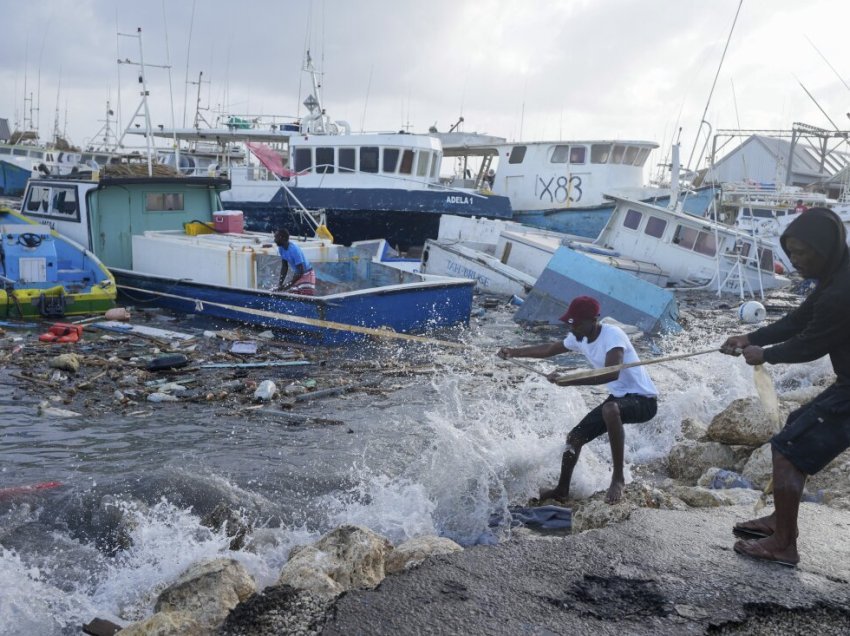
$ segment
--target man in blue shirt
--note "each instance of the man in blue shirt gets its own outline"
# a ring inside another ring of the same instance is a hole
[[[309,261],[301,249],[296,243],[290,242],[289,232],[285,229],[278,229],[275,233],[275,242],[278,246],[278,250],[282,261],[279,282],[274,291],[291,293],[310,296],[315,295],[316,275]],[[293,271],[289,284],[284,284],[291,267]]]

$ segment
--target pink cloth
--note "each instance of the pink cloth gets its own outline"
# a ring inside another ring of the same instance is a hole
[[[269,171],[282,178],[289,178],[297,175],[296,173],[286,168],[283,163],[283,160],[280,154],[270,147],[264,144],[255,142],[247,142],[246,146]]]
[[[311,269],[294,282],[294,284],[286,291],[289,293],[308,296],[314,296],[316,289],[316,277],[315,270]]]

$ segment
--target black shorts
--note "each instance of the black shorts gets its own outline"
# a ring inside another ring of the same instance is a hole
[[[603,406],[612,401],[618,403],[622,423],[639,423],[648,421],[656,415],[657,409],[657,398],[644,396],[636,394],[627,394],[622,397],[616,397],[609,395],[607,399],[588,413],[569,433],[568,439],[580,444],[584,444],[606,433],[607,428],[602,415]]]
[[[790,414],[783,429],[771,439],[772,446],[785,457],[799,470],[808,475],[813,475],[821,470],[831,461],[850,446],[850,388],[833,385],[809,402]]]

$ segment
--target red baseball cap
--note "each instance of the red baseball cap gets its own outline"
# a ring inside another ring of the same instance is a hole
[[[560,317],[561,321],[567,323],[577,323],[595,318],[600,314],[600,303],[595,299],[588,296],[579,296],[572,300],[568,308],[567,312]]]

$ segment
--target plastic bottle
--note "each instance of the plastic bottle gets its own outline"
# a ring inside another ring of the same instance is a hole
[[[253,395],[255,400],[262,401],[269,401],[278,391],[274,382],[270,380],[264,380],[258,386]]]

